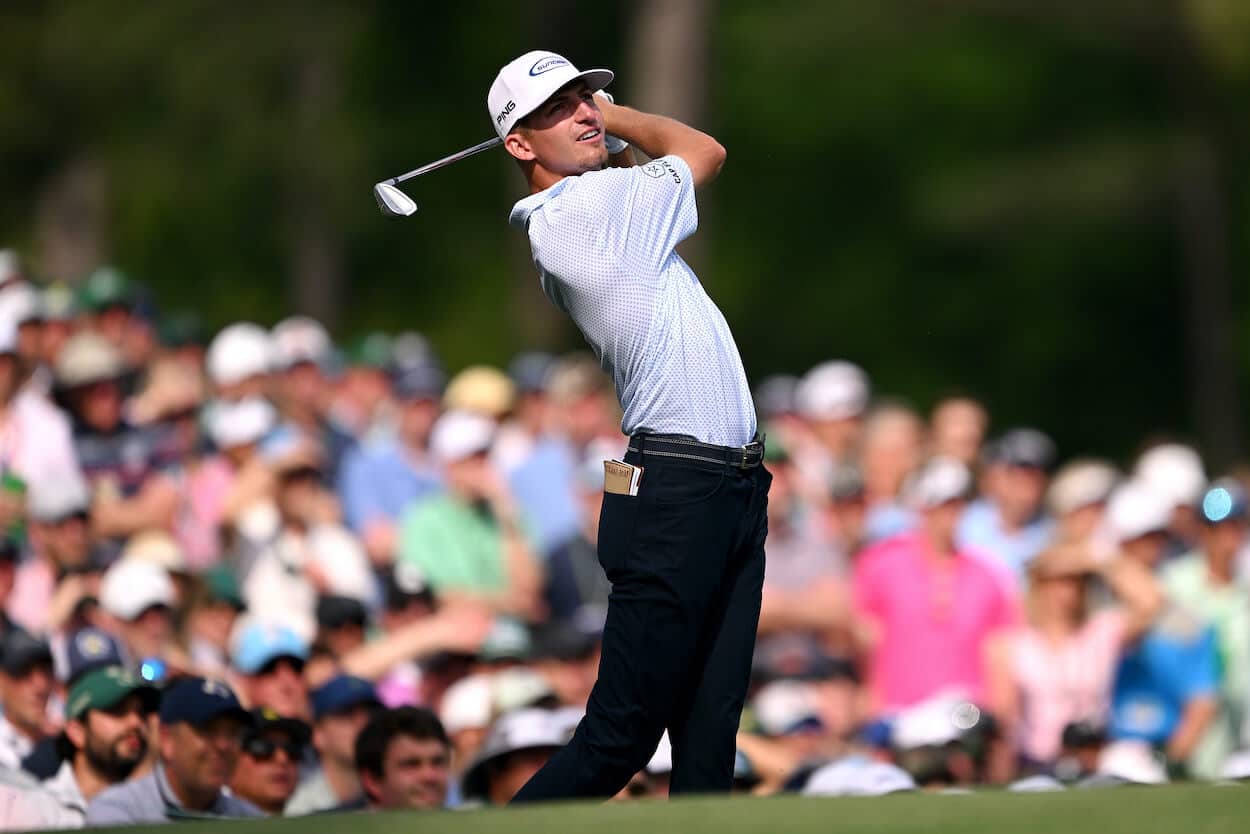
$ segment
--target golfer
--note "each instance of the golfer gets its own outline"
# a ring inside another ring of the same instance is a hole
[[[677,121],[612,104],[597,93],[614,78],[609,70],[578,71],[567,59],[549,52],[529,52],[503,67],[487,95],[490,119],[527,179],[531,194],[514,205],[510,221],[527,232],[544,293],[575,322],[613,379],[624,413],[622,429],[630,438],[624,466],[608,463],[598,544],[600,562],[612,584],[599,673],[585,716],[571,740],[520,790],[514,801],[613,796],[649,761],[666,727],[673,744],[672,793],[723,792],[731,787],[738,725],[748,683],[764,575],[765,510],[771,477],[761,465],[763,449],[741,360],[725,319],[674,247],[697,230],[696,191],[719,174],[726,152],[714,139]],[[604,140],[609,136],[637,147],[654,161],[633,167],[631,150],[610,156]]]

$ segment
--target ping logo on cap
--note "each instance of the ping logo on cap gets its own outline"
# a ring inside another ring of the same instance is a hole
[[[509,100],[501,112],[496,117],[496,125],[500,124],[508,115],[515,110],[516,106],[515,101]]]
[[[539,60],[533,64],[529,71],[529,76],[537,76],[546,72],[557,68],[561,66],[567,66],[568,62],[564,59],[558,56],[548,56]]]

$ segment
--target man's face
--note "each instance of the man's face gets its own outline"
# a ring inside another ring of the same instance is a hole
[[[523,120],[522,124],[505,139],[506,147],[513,156],[524,161],[535,161],[539,166],[560,176],[572,176],[603,168],[608,160],[602,115],[592,93],[584,82],[577,81],[561,89]]]
[[[954,546],[955,533],[966,505],[963,500],[952,500],[924,510],[923,515],[925,525],[931,538],[949,548]]]
[[[32,537],[42,553],[52,560],[58,568],[78,568],[87,565],[90,552],[90,542],[86,514],[76,514],[54,522],[47,523],[33,522],[30,527]]]
[[[112,708],[105,710],[91,710],[79,721],[70,723],[78,728],[66,727],[75,736],[81,735],[81,742],[73,738],[75,744],[83,753],[94,770],[103,775],[111,782],[124,781],[145,757],[149,747],[148,724],[149,712],[140,694],[131,694]]]
[[[281,378],[283,393],[287,401],[304,408],[315,410],[320,410],[326,391],[325,379],[317,365],[311,362],[299,362],[284,372]]]
[[[341,766],[352,766],[356,739],[368,721],[374,709],[371,705],[361,704],[342,712],[323,716],[317,723],[314,738],[315,745],[322,756],[335,762]]]
[[[249,689],[253,706],[270,708],[280,715],[303,719],[309,718],[310,709],[307,689],[302,676],[303,665],[299,660],[289,657],[280,657],[270,662],[251,678]]]
[[[287,732],[277,729],[270,729],[248,738],[243,744],[237,766],[231,781],[232,790],[265,810],[280,811],[297,789],[299,778],[298,767],[303,747]]]
[[[243,726],[236,717],[222,716],[199,726],[183,723],[161,726],[161,755],[166,767],[174,773],[178,783],[199,794],[208,794],[219,790],[226,784],[234,770],[240,751]]]
[[[0,674],[0,680],[3,684],[3,700],[4,714],[15,725],[29,729],[43,728],[47,715],[47,704],[53,688],[53,679],[51,665],[47,663],[36,663],[11,675],[7,673]]]
[[[133,620],[126,624],[123,632],[128,646],[137,657],[159,656],[164,652],[172,638],[174,630],[172,613],[168,607],[163,605],[153,605],[143,611]]]
[[[97,431],[110,431],[121,422],[123,401],[120,387],[115,380],[103,380],[83,387],[78,395],[78,400],[81,418],[88,426]]]
[[[434,399],[420,398],[402,401],[400,405],[400,422],[399,431],[402,438],[409,444],[420,446],[424,446],[428,441],[432,428],[438,417],[440,409],[438,401]]]
[[[443,807],[446,800],[450,766],[449,749],[441,742],[434,739],[418,739],[402,735],[393,739],[388,746],[383,763],[383,776],[375,787],[380,806],[390,809],[435,809]]]

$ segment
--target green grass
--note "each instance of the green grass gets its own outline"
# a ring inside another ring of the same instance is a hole
[[[1045,794],[1011,794],[996,792],[951,796],[905,795],[868,799],[744,798],[597,804],[575,804],[428,814],[393,813],[228,823],[181,823],[178,830],[215,828],[235,834],[423,834],[427,832],[458,832],[478,834],[561,834],[567,832],[650,834],[760,832],[790,834],[863,831],[884,834],[891,832],[958,834],[1027,834],[1031,832],[1165,834],[1240,834],[1250,829],[1250,785],[1208,786],[1189,785],[1160,788],[1121,788]]]

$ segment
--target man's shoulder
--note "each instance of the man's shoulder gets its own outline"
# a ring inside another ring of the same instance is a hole
[[[219,808],[223,816],[234,817],[262,817],[267,816],[262,810],[250,802],[231,793],[222,793],[219,802]]]
[[[133,781],[107,787],[94,797],[87,805],[87,824],[160,821],[165,820],[164,807],[156,783],[155,773],[150,773]]]

